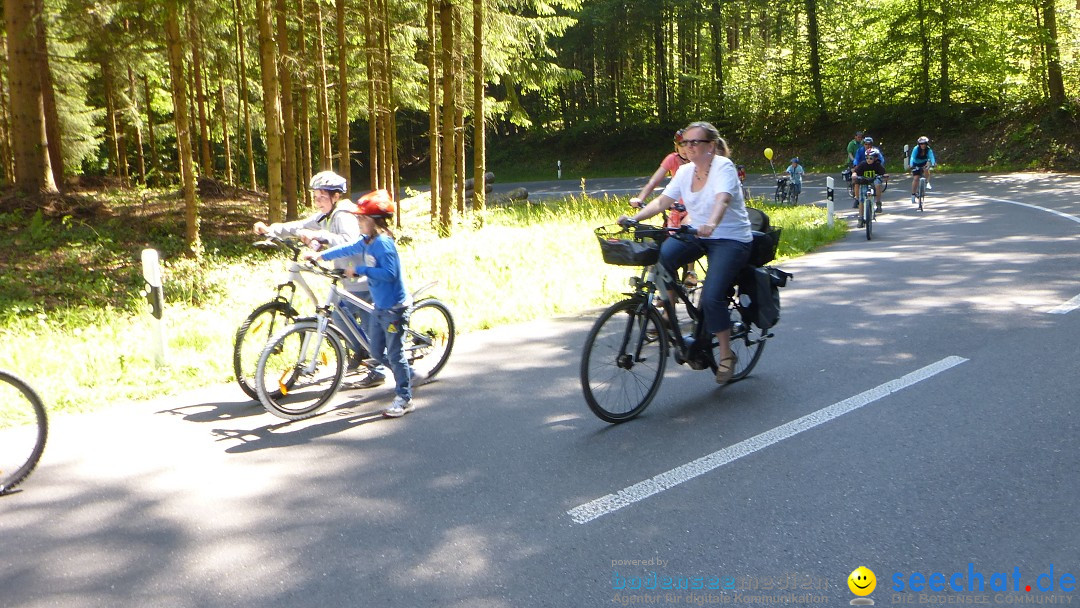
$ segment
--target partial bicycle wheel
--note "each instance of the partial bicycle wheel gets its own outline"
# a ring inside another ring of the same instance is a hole
[[[765,346],[764,334],[768,333],[754,325],[746,323],[741,312],[738,308],[732,307],[730,311],[732,322],[731,332],[729,341],[731,350],[737,356],[737,362],[730,382],[735,382],[748,376],[759,361]]]
[[[42,401],[36,392],[25,382],[12,374],[0,371],[0,495],[9,493],[33,471],[42,456],[47,436],[47,415]]]
[[[269,413],[290,420],[299,420],[313,416],[334,396],[342,384],[347,362],[347,351],[337,333],[328,328],[320,334],[317,321],[300,321],[280,332],[267,343],[257,365],[255,380],[259,400]]]
[[[921,213],[923,210],[923,203],[925,195],[927,182],[925,177],[920,177],[919,183],[917,200],[918,202],[918,209]]]
[[[866,237],[867,241],[872,239],[872,228],[874,217],[874,198],[867,196],[863,204],[864,224]]]
[[[614,304],[603,312],[589,332],[584,345],[580,369],[580,378],[587,405],[596,416],[609,423],[621,423],[636,417],[648,406],[659,390],[667,361],[669,348],[661,318],[656,309],[637,300],[630,299]]]
[[[455,338],[455,325],[451,314],[447,306],[437,299],[429,298],[418,301],[407,313],[406,330],[403,342],[403,349],[414,374],[414,382],[423,382],[433,379],[445,365],[451,353]]]
[[[296,311],[286,302],[281,300],[272,300],[256,308],[239,327],[235,336],[233,358],[234,374],[241,389],[252,399],[259,399],[255,384],[256,370],[260,356],[270,338],[286,326],[294,322],[297,315]]]

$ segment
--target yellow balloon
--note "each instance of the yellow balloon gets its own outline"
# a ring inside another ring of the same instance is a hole
[[[773,158],[773,149],[768,147],[764,149],[764,155],[767,159],[771,161]]]

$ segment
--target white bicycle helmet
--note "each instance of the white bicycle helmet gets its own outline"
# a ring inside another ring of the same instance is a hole
[[[346,179],[332,171],[322,171],[312,176],[310,181],[309,188],[313,190],[321,190],[344,193],[346,192]]]
[[[922,136],[918,138],[917,143],[918,144],[929,144],[929,140],[927,136]]]

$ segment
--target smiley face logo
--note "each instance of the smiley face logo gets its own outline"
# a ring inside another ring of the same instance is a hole
[[[852,593],[858,596],[866,596],[872,593],[876,587],[876,577],[874,573],[866,567],[860,566],[851,573],[848,578],[848,586]]]

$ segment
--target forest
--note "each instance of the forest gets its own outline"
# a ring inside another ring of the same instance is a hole
[[[297,217],[305,207],[309,176],[330,168],[348,177],[353,192],[386,187],[401,196],[402,175],[431,187],[431,220],[446,233],[453,217],[465,214],[465,179],[476,180],[471,212],[484,210],[484,179],[490,162],[513,150],[546,160],[544,149],[593,153],[631,137],[655,142],[648,152],[657,157],[669,147],[671,131],[690,120],[707,119],[732,136],[747,141],[817,140],[821,149],[841,149],[853,125],[891,131],[900,125],[935,133],[988,154],[986,141],[1035,156],[1030,168],[1076,169],[1080,136],[1080,0],[866,0],[858,4],[794,0],[3,0],[4,58],[0,65],[0,209],[33,208],[87,183],[179,187],[189,253],[198,253],[200,188],[223,185],[264,194],[270,221]]]

